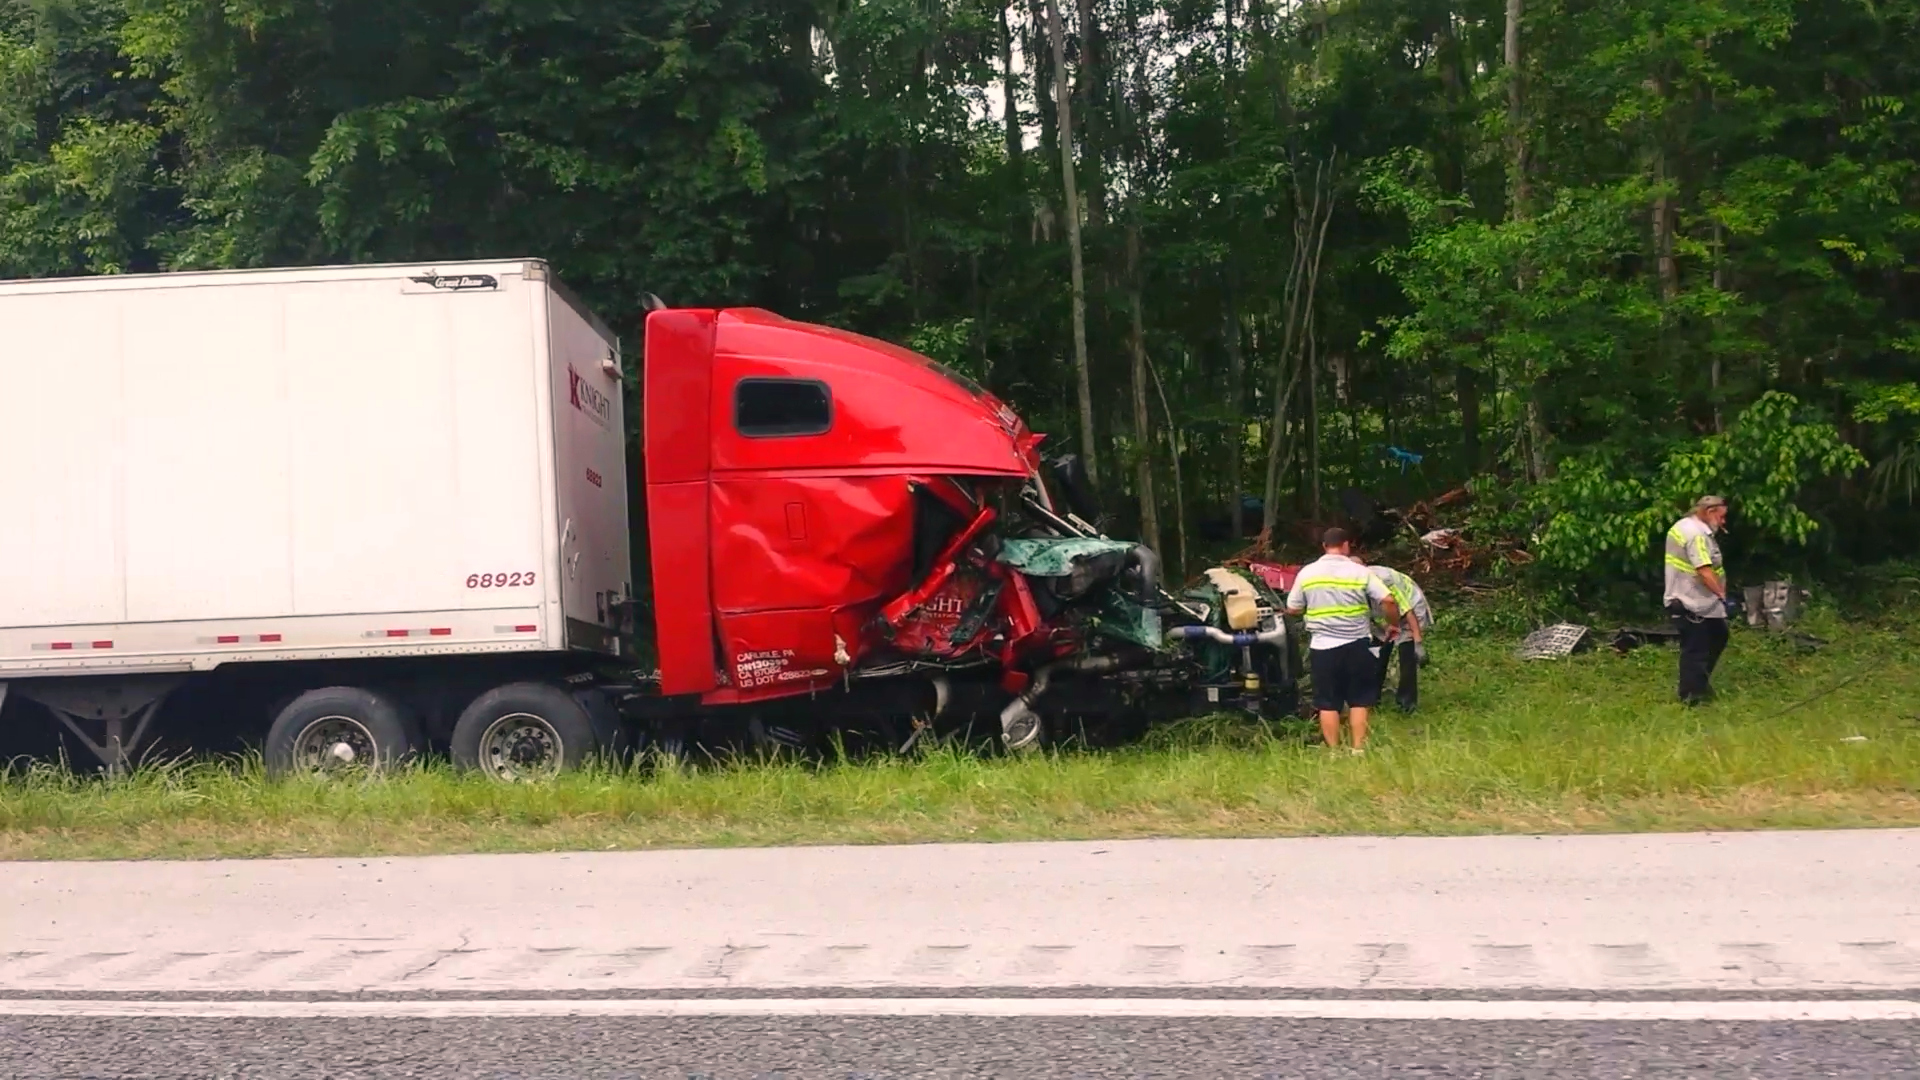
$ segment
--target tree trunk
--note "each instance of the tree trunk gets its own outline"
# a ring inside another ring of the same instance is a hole
[[[1043,0],[1030,0],[1030,20],[1032,31],[1027,54],[1033,65],[1032,86],[1040,132],[1040,149],[1044,158],[1058,157],[1057,103],[1052,99],[1055,83],[1046,14],[1048,8]]]
[[[1718,433],[1724,430],[1721,402],[1721,384],[1723,375],[1722,358],[1716,353],[1711,361],[1709,374],[1713,430]],[[1712,285],[1716,293],[1724,293],[1727,286],[1724,256],[1724,235],[1722,226],[1716,217],[1712,224],[1712,243],[1714,255],[1714,264]]]
[[[1652,232],[1662,301],[1670,303],[1678,298],[1679,284],[1675,252],[1674,217],[1671,195],[1666,188],[1665,152],[1656,149],[1653,156],[1653,180],[1658,191],[1651,210]]]
[[[1504,59],[1508,81],[1507,133],[1509,152],[1509,221],[1528,220],[1531,204],[1529,145],[1525,124],[1524,63],[1521,34],[1524,11],[1523,0],[1506,0]],[[1542,398],[1545,388],[1545,374],[1535,370],[1530,381],[1524,413],[1527,473],[1529,481],[1539,483],[1547,474],[1546,431]],[[1523,258],[1518,274],[1517,287],[1523,291],[1531,285],[1531,272]]]
[[[1466,475],[1470,477],[1476,475],[1480,467],[1481,453],[1479,424],[1480,420],[1480,397],[1477,373],[1468,365],[1461,363],[1455,369],[1456,393],[1461,415],[1462,437],[1462,449]]]
[[[1449,195],[1459,195],[1465,190],[1466,145],[1461,124],[1457,123],[1464,104],[1470,100],[1469,77],[1466,73],[1462,48],[1454,28],[1454,13],[1449,10],[1443,12],[1439,48],[1440,79],[1446,107],[1445,117],[1437,140],[1440,150],[1437,172],[1442,191]],[[1444,204],[1437,209],[1442,224],[1451,224],[1455,215],[1454,206]]]
[[[1146,364],[1155,386],[1167,424],[1168,440],[1172,467],[1175,525],[1178,553],[1178,565],[1172,581],[1183,581],[1191,565],[1187,529],[1187,507],[1183,486],[1183,470],[1181,458],[1181,432],[1166,395],[1164,385],[1156,368],[1148,357]]]
[[[1277,520],[1279,481],[1285,470],[1282,448],[1293,393],[1304,367],[1309,380],[1309,403],[1315,400],[1317,362],[1309,354],[1321,258],[1333,208],[1337,147],[1328,161],[1321,162],[1314,171],[1311,197],[1301,189],[1297,161],[1294,170],[1294,238],[1292,259],[1283,293],[1284,321],[1280,360],[1276,374],[1273,432],[1268,451],[1264,497],[1263,531],[1270,534]],[[1311,432],[1315,467],[1313,502],[1318,506],[1318,430]]]
[[[1231,536],[1236,542],[1244,535],[1245,453],[1245,364],[1238,300],[1240,280],[1237,246],[1229,245],[1224,255],[1225,267],[1224,344],[1228,360],[1228,476]],[[1230,177],[1237,177],[1238,128],[1235,122],[1238,82],[1234,43],[1238,0],[1226,0],[1224,7],[1223,54],[1225,113],[1223,120]],[[1237,183],[1229,190],[1228,205],[1229,223],[1238,221]]]
[[[1017,92],[1018,78],[1013,65],[1013,35],[1007,3],[999,8],[1000,54],[1003,77],[1002,103],[1007,161],[1016,195],[1024,178],[1023,159],[1023,138]]]
[[[1079,23],[1079,75],[1083,155],[1085,174],[1085,204],[1089,228],[1097,232],[1107,221],[1103,155],[1106,145],[1105,119],[1106,97],[1103,46],[1094,0],[1076,0]]]
[[[989,320],[990,312],[986,293],[982,286],[979,250],[969,252],[970,284],[975,315],[971,330],[971,336],[976,349],[979,375],[978,383],[982,386],[991,389],[992,362],[988,344],[990,327]]]
[[[1089,480],[1096,488],[1099,484],[1098,459],[1086,332],[1086,295],[1080,223],[1080,208],[1075,179],[1072,114],[1065,64],[1064,31],[1056,0],[1044,0],[1052,49],[1066,223],[1069,245],[1072,304],[1072,326],[1082,451]]]
[[[1140,505],[1142,529],[1141,541],[1156,552],[1161,552],[1157,502],[1154,492],[1152,465],[1153,438],[1148,404],[1147,361],[1144,339],[1142,264],[1138,223],[1129,222],[1126,235],[1130,311],[1132,364],[1131,383],[1133,426],[1137,444],[1136,483]]]
[[[1245,360],[1242,342],[1240,321],[1230,272],[1226,300],[1223,337],[1229,364],[1228,383],[1228,455],[1227,468],[1232,536],[1236,541],[1244,534],[1244,468],[1246,425],[1243,413],[1245,388]]]
[[[1506,0],[1504,59],[1508,80],[1507,132],[1511,165],[1509,178],[1511,214],[1515,220],[1525,219],[1530,201],[1529,156],[1524,117],[1523,59],[1521,37],[1524,0]]]
[[[913,183],[910,147],[903,143],[896,151],[896,176],[900,200],[901,246],[906,268],[909,308],[912,320],[917,325],[921,319],[921,302],[917,250],[913,212]]]
[[[1308,467],[1309,505],[1310,520],[1318,524],[1321,519],[1321,471],[1320,434],[1321,430],[1318,387],[1318,363],[1309,363],[1307,367],[1307,438],[1309,450]]]

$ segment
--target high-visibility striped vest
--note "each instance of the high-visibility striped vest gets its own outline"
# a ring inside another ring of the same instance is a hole
[[[1368,571],[1384,583],[1393,597],[1402,618],[1409,613],[1414,614],[1423,628],[1431,627],[1433,618],[1426,596],[1418,584],[1408,575],[1390,567],[1374,564],[1367,567]],[[1385,627],[1384,611],[1376,603],[1372,613],[1374,619],[1380,626]]]
[[[1372,602],[1386,599],[1391,595],[1385,585],[1363,566],[1341,555],[1327,555],[1300,569],[1289,597],[1289,608],[1304,608],[1306,628],[1312,636],[1311,648],[1319,649],[1372,638],[1370,613]]]
[[[1721,599],[1700,580],[1696,570],[1710,566],[1717,574],[1723,570],[1721,553],[1710,526],[1690,514],[1676,523],[1666,535],[1664,550],[1664,603],[1669,604],[1678,599],[1693,615],[1712,618],[1724,618],[1726,613]]]

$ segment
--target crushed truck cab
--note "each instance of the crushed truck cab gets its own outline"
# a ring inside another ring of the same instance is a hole
[[[1038,472],[1034,438],[1011,410],[978,387],[910,352],[861,336],[787,320],[757,309],[658,311],[647,318],[644,381],[645,480],[661,690],[668,694],[698,693],[711,705],[820,690],[887,647],[882,608],[921,582],[956,529],[992,513],[980,494],[996,486],[1021,484]]]
[[[1146,548],[1100,536],[1085,519],[1056,505],[1034,435],[1009,407],[973,382],[918,354],[872,338],[790,320],[759,309],[657,310],[647,318],[643,383],[644,477],[660,694],[720,707],[854,690],[856,682],[916,678],[933,686],[932,712],[949,704],[952,677],[994,687],[1006,700],[995,708],[1008,745],[1030,745],[1045,730],[1039,700],[1056,678],[1096,679],[1104,692],[1078,696],[1137,711],[1144,693],[1157,688],[1193,705],[1197,670],[1229,679],[1227,702],[1269,706],[1269,692],[1291,692],[1289,664],[1254,664],[1275,674],[1265,683],[1213,655],[1221,643],[1163,629],[1163,612],[1185,625],[1227,624],[1202,601],[1178,601],[1160,588],[1158,559]],[[1239,649],[1284,647],[1287,628],[1276,597],[1252,573],[1220,570],[1243,582],[1234,607],[1235,624],[1254,617],[1267,637]]]

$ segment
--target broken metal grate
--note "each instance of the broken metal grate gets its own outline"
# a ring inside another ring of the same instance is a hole
[[[1590,628],[1575,624],[1563,623],[1542,628],[1531,633],[1523,640],[1516,653],[1519,659],[1528,660],[1567,657],[1589,643]]]

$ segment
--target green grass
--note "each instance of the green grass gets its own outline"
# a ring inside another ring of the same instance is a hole
[[[267,783],[254,760],[150,766],[113,782],[37,766],[0,781],[0,859],[267,856],[965,840],[1393,833],[1549,832],[1920,825],[1920,634],[1826,622],[1813,628],[1836,643],[1809,654],[1778,637],[1738,630],[1718,678],[1720,701],[1692,711],[1671,703],[1675,659],[1671,648],[1647,647],[1621,658],[1604,649],[1566,660],[1524,663],[1511,658],[1512,640],[1436,640],[1419,715],[1381,714],[1368,756],[1334,756],[1302,739],[1299,727],[1273,731],[1213,718],[1164,729],[1130,750],[989,760],[941,750],[921,758],[821,767],[775,763],[678,770],[590,770],[541,785],[504,788],[429,765],[384,780]]]

